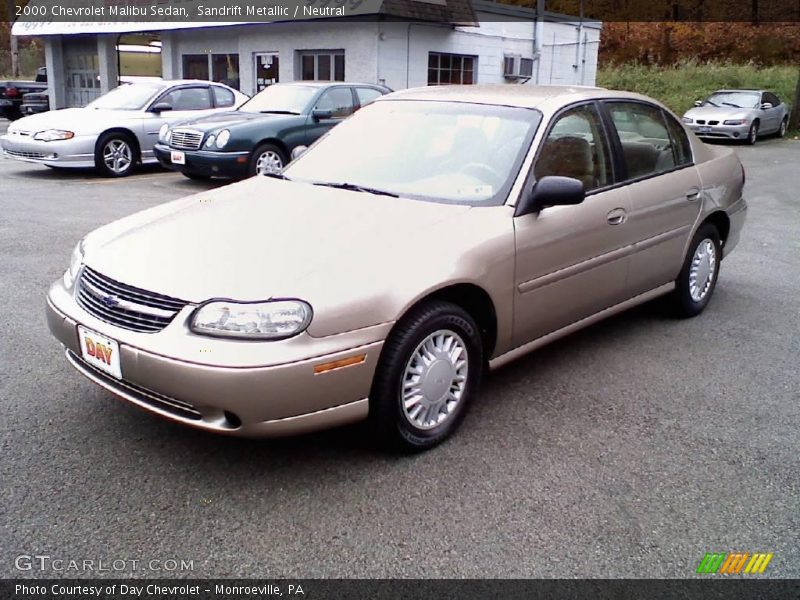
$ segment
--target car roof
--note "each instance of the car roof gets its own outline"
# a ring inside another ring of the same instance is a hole
[[[338,85],[371,87],[381,89],[389,89],[384,86],[378,84],[346,81],[331,81],[309,80],[299,80],[301,81],[281,82],[277,83],[274,85],[287,86],[310,87],[315,87],[319,88]]]
[[[616,98],[621,99],[643,100],[658,104],[655,100],[637,93],[610,90],[598,87],[580,86],[488,84],[490,85],[457,85],[421,87],[395,92],[378,100],[383,101],[400,99],[405,100],[428,100],[462,102],[530,108],[535,108],[545,104],[567,104],[584,100]]]
[[[739,92],[752,93],[762,93],[768,90],[756,89],[721,89],[716,91],[712,93],[735,93]]]

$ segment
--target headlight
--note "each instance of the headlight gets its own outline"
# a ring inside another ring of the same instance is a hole
[[[45,141],[50,141],[65,140],[73,138],[75,134],[71,131],[52,129],[38,132],[34,136],[34,140]]]
[[[82,238],[75,247],[71,255],[69,266],[63,277],[63,281],[64,285],[67,289],[71,289],[74,284],[83,261],[84,253],[84,241]]]
[[[226,129],[217,134],[216,144],[217,148],[221,149],[228,143],[230,136],[230,131]]]
[[[168,140],[169,128],[169,124],[163,124],[159,131],[159,132],[158,136],[160,141],[165,142],[169,141]]]
[[[747,119],[733,119],[731,120],[726,120],[722,123],[725,125],[743,125],[747,123]]]
[[[693,119],[685,116],[681,118],[684,123],[693,123]]]
[[[192,316],[191,329],[196,333],[205,335],[246,339],[279,339],[293,336],[305,330],[311,322],[313,312],[309,304],[299,300],[282,300],[248,303],[221,300],[211,301],[199,307]]]
[[[207,139],[205,146],[209,148],[213,147],[214,144],[216,139],[215,135],[211,134]]]

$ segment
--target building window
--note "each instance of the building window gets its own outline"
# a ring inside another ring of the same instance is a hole
[[[343,50],[336,50],[334,51],[302,51],[300,54],[300,80],[334,81],[345,81],[345,55]]]
[[[451,54],[430,52],[428,63],[428,85],[471,84],[475,84],[475,65],[477,57],[473,56]]]
[[[239,89],[239,54],[187,54],[182,56],[183,78],[187,79],[210,80],[228,85],[236,89]]]

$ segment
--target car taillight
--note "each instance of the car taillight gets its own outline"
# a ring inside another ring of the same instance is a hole
[[[13,87],[8,87],[6,90],[6,96],[10,98],[13,97],[18,97],[19,95],[19,91],[17,88]]]

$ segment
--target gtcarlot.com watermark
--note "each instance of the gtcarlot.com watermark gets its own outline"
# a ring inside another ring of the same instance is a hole
[[[79,559],[56,557],[45,554],[21,554],[15,558],[14,565],[18,571],[66,574],[91,573],[129,573],[136,572],[173,573],[194,571],[194,560],[169,558],[163,559],[101,558],[83,558]]]

